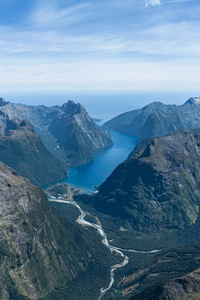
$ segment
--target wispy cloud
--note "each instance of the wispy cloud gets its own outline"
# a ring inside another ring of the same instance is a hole
[[[161,0],[146,0],[146,4],[145,2],[146,7],[153,6],[161,5]]]
[[[181,3],[190,2],[193,0],[161,0],[163,1],[159,0],[146,0],[145,5],[146,7],[153,6],[158,6],[162,4],[170,4]]]
[[[54,30],[46,30],[42,32],[38,30],[31,31],[17,31],[13,28],[5,27],[0,27],[0,57],[9,56],[21,55],[32,58],[34,57],[52,61],[57,61],[61,59],[82,58],[88,59],[89,56],[100,60],[105,58],[114,60],[121,59],[127,60],[136,57],[142,59],[147,59],[152,60],[152,56],[159,58],[159,60],[176,59],[184,61],[200,59],[200,33],[198,29],[200,26],[200,21],[190,22],[191,23],[183,22],[158,24],[148,29],[139,28],[133,32],[125,33],[111,33],[107,32],[82,34],[73,35],[69,33],[61,32]]]
[[[156,86],[156,79],[159,86],[164,86],[164,81],[171,86],[180,85],[181,79],[186,83],[186,75],[193,71],[189,85],[194,86],[199,78],[198,65],[200,58],[200,7],[192,0],[109,0],[94,1],[88,0],[84,1],[70,1],[52,0],[37,0],[37,5],[26,14],[19,16],[24,17],[23,24],[18,22],[11,24],[6,23],[0,26],[0,83],[8,86],[12,84],[16,86],[43,86],[54,85],[59,88],[79,87],[88,89],[92,86],[96,88],[128,89],[145,86]],[[185,67],[185,73],[183,77],[182,73]]]
[[[31,15],[31,19],[33,23],[36,27],[45,28],[43,27],[49,28],[53,28],[80,22],[88,17],[89,13],[87,10],[88,4],[88,3],[74,5],[67,8],[58,8],[55,3],[54,1],[50,1],[47,5],[44,5],[44,3],[39,3],[32,12]]]

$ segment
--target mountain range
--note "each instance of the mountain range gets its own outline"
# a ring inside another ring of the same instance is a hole
[[[134,110],[120,115],[112,119],[104,124],[103,127],[105,129],[118,131],[123,134],[134,135],[140,140],[148,137],[157,136],[161,137],[165,135],[169,132],[177,129],[192,128],[190,129],[200,128],[200,98],[196,97],[188,100],[182,105],[165,105],[160,102],[154,102],[146,106],[141,109]]]
[[[105,267],[108,256],[98,243],[94,245],[90,236],[84,237],[81,231],[67,219],[63,219],[49,204],[48,199],[42,191],[20,175],[25,176],[38,185],[55,181],[66,176],[69,167],[89,162],[93,159],[96,149],[108,146],[112,144],[109,134],[94,123],[81,105],[70,101],[60,107],[28,106],[6,102],[1,97],[0,102],[0,160],[17,170],[17,172],[0,162],[0,194],[1,209],[0,234],[1,238],[0,249],[0,299],[18,300],[39,299],[43,300],[66,299],[72,300],[79,299],[92,300],[96,298],[105,276]],[[199,232],[200,214],[200,98],[191,98],[182,106],[168,105],[153,103],[139,110],[122,115],[105,124],[106,129],[110,126],[117,126],[117,130],[137,136],[141,140],[126,160],[119,165],[93,195],[78,195],[77,200],[93,206],[97,212],[110,216],[109,224],[119,224],[130,238],[136,237],[141,245],[146,238],[157,237],[157,244],[168,248],[141,262],[137,262],[138,268],[134,267],[138,254],[132,253],[134,262],[130,263],[129,269],[124,270],[123,278],[117,287],[124,299],[139,300],[161,300],[198,299],[200,291],[199,277],[200,263],[200,236]],[[161,237],[168,238],[165,244],[161,245]],[[65,209],[59,206],[59,211],[65,216]],[[121,299],[113,292],[113,299]],[[171,240],[176,247],[171,248]],[[188,127],[197,129],[184,129]]]
[[[112,145],[112,141],[110,138],[110,134],[94,123],[87,113],[85,109],[79,104],[69,101],[61,107],[57,106],[52,107],[38,106],[27,106],[20,104],[14,104],[7,102],[0,98],[0,160],[16,170],[21,175],[28,178],[31,182],[40,186],[60,180],[67,176],[69,167],[84,164],[93,160],[96,149]]]
[[[61,106],[44,107],[46,106],[28,106],[20,104],[12,104],[13,109],[30,122],[46,147],[55,157],[61,160],[70,167],[76,166],[90,162],[94,159],[95,151],[100,148],[112,145],[112,141],[109,133],[97,125],[90,117],[83,106],[72,101],[69,101]]]

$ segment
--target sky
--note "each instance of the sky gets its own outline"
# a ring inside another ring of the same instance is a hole
[[[85,92],[98,93],[104,92],[127,93],[151,91],[198,91],[200,87],[200,6],[199,0],[84,0],[8,0],[0,2],[0,86],[1,94],[5,92],[15,93],[20,92],[28,93],[41,92],[60,92],[81,93]]]

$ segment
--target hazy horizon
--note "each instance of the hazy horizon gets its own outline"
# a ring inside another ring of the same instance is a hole
[[[132,93],[128,94],[128,93],[121,94],[117,93],[95,93],[97,94],[89,93],[36,93],[22,94],[18,93],[14,94],[6,94],[0,95],[6,101],[28,105],[43,105],[48,106],[61,105],[65,103],[69,100],[71,100],[84,106],[87,111],[91,117],[106,120],[113,118],[115,116],[128,111],[140,108],[155,101],[157,102],[161,102],[165,104],[174,104],[179,105],[183,104],[190,98],[199,96],[198,92],[194,93],[190,92],[179,92],[160,92]]]

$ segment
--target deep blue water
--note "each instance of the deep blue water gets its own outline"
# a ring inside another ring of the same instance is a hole
[[[124,135],[114,131],[111,131],[111,134],[114,145],[110,147],[103,151],[98,151],[93,162],[83,165],[79,167],[73,168],[70,169],[69,177],[61,181],[63,183],[67,183],[83,188],[87,193],[94,189],[94,185],[99,185],[105,181],[105,180],[117,166],[119,164],[125,160],[133,149],[137,143],[137,139],[132,136]]]

